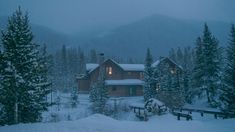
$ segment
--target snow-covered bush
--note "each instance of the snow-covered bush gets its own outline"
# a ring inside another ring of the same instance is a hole
[[[167,110],[167,106],[166,108],[165,104],[158,100],[153,98],[149,99],[148,101],[146,101],[145,105],[145,109],[148,114],[157,114],[159,115],[165,113]]]

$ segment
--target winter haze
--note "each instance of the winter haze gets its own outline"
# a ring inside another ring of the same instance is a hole
[[[235,132],[235,22],[235,0],[0,0],[0,132],[127,132],[231,132]]]
[[[113,27],[124,24],[130,23],[143,18],[154,14],[158,14],[170,16],[178,18],[199,20],[204,21],[213,20],[227,22],[231,22],[235,20],[234,14],[235,10],[233,7],[235,5],[235,1],[231,0],[187,0],[121,0],[101,0],[97,1],[91,0],[42,0],[38,1],[26,0],[0,0],[0,10],[1,8],[0,16],[10,15],[19,5],[24,9],[30,12],[31,21],[36,24],[47,26],[59,31],[69,33],[80,32],[78,31],[90,29],[93,27],[97,28],[100,27]]]
[[[153,50],[158,51],[153,56],[167,55],[169,48],[173,48],[193,45],[196,38],[201,33],[204,22],[208,22],[214,33],[218,38],[222,45],[226,44],[227,34],[229,30],[229,25],[235,21],[234,9],[235,1],[231,0],[173,0],[101,0],[97,1],[87,0],[42,0],[38,1],[26,0],[0,0],[0,17],[0,25],[19,5],[25,10],[29,12],[31,23],[37,26],[32,26],[37,40],[48,45],[50,51],[54,51],[54,47],[59,48],[64,44],[68,46],[77,47],[79,46],[87,50],[95,48],[100,52],[105,52],[107,55],[114,56],[120,55],[120,51],[122,51],[121,55],[142,57],[147,47],[153,48]],[[136,51],[139,55],[129,53],[133,45],[136,45]],[[117,49],[110,52],[110,48]],[[172,40],[167,38],[173,36]],[[184,27],[186,22],[188,26]],[[148,29],[152,29],[151,33]],[[161,34],[166,37],[158,35]],[[121,34],[127,34],[124,36]],[[164,48],[160,50],[159,48]]]

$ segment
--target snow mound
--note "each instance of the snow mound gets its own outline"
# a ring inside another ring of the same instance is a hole
[[[0,127],[0,132],[152,132],[156,131],[165,132],[203,132],[233,132],[235,129],[235,119],[219,120],[212,119],[206,120],[200,120],[186,121],[184,120],[178,121],[175,116],[168,114],[161,116],[152,116],[148,122],[124,121],[115,120],[106,116],[98,114],[94,114],[87,118],[81,119],[74,121],[63,121],[55,123],[42,123],[22,124],[7,126]]]

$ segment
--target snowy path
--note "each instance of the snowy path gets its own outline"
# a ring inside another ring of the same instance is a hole
[[[219,119],[218,120],[212,119],[205,120],[181,121],[177,121],[171,114],[161,116],[157,116],[150,118],[149,122],[129,121],[118,121],[108,117],[101,115],[96,114],[86,118],[75,121],[66,121],[55,123],[45,123],[25,124],[21,124],[17,125],[0,127],[0,132],[57,132],[231,132],[235,131],[235,119],[229,119],[225,120]]]

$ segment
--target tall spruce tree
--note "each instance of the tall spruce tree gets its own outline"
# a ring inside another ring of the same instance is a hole
[[[69,85],[69,83],[68,83],[70,79],[69,79],[68,75],[69,77],[68,68],[68,56],[67,49],[65,45],[63,45],[61,51],[61,70],[62,76],[61,74],[62,80],[61,79],[62,83],[62,86],[61,84],[63,91],[68,91],[70,90]]]
[[[203,79],[204,83],[205,81],[204,86],[207,98],[208,104],[209,102],[211,106],[216,106],[216,99],[218,90],[220,74],[220,61],[219,63],[220,57],[219,53],[218,40],[214,37],[213,37],[207,25],[208,24],[205,24],[204,29],[202,40],[203,42],[203,46],[204,64],[204,69],[203,73],[204,73]]]
[[[97,54],[95,49],[91,49],[90,52],[90,63],[97,63]]]
[[[4,105],[2,109],[4,114],[0,116],[4,119],[2,124],[13,124],[21,122],[24,123],[31,122],[35,122],[40,120],[42,111],[46,110],[47,103],[46,102],[46,98],[47,88],[49,85],[43,74],[47,71],[42,70],[44,63],[40,62],[40,58],[38,47],[33,41],[33,35],[30,29],[28,15],[27,13],[24,15],[19,7],[17,11],[9,18],[6,32],[2,32],[3,56],[3,60],[0,62],[3,64],[2,75],[1,87],[0,98],[1,96],[0,103]]]
[[[184,104],[183,87],[182,73],[182,69],[177,66],[173,68],[171,62],[171,60],[167,58],[162,58],[158,61],[160,62],[154,67],[154,77],[156,81],[157,86],[156,91],[157,89],[157,98],[165,103],[168,107],[172,108],[173,107],[180,107]]]
[[[177,56],[175,52],[175,49],[173,48],[171,48],[171,51],[170,49],[168,57],[175,62],[177,62]]]
[[[180,47],[178,47],[177,51],[176,55],[177,54],[176,58],[177,56],[176,60],[176,63],[182,66],[183,66],[184,56],[182,51]]]
[[[150,52],[150,50],[148,47],[145,60],[144,78],[144,100],[146,101],[151,98],[154,98],[156,96],[156,92],[154,84],[154,82],[155,84],[153,75],[154,70],[152,66],[153,60],[152,56]]]
[[[206,23],[204,26],[203,36],[202,34],[202,39],[197,39],[196,51],[196,55],[195,66],[193,74],[194,75],[193,79],[195,92],[199,95],[205,96],[207,98],[207,102],[212,106],[216,106],[218,105],[217,100],[218,88],[219,90],[220,82],[220,51],[218,46],[218,42],[216,38],[212,36],[212,35]]]
[[[200,37],[198,37],[196,41],[195,54],[196,54],[195,57],[194,67],[192,75],[193,76],[192,79],[192,87],[194,87],[190,90],[189,97],[190,99],[191,97],[191,99],[197,96],[200,98],[202,94],[203,90],[204,80],[203,82],[204,69],[205,65],[204,67],[204,59],[203,48],[202,41]]]
[[[223,92],[221,96],[221,99],[224,105],[224,109],[228,111],[232,111],[235,112],[235,30],[234,23],[231,28],[229,43],[228,47],[227,48],[227,58],[226,62],[227,62],[225,70],[224,77],[225,84],[222,89]]]
[[[79,66],[78,70],[78,74],[85,74],[86,72],[86,65],[85,56],[83,52],[81,51],[79,55],[78,62],[79,60],[78,65],[79,63],[78,68]]]
[[[74,87],[70,95],[70,99],[71,105],[72,108],[76,108],[78,103],[79,103],[78,100],[78,89],[75,87]]]

